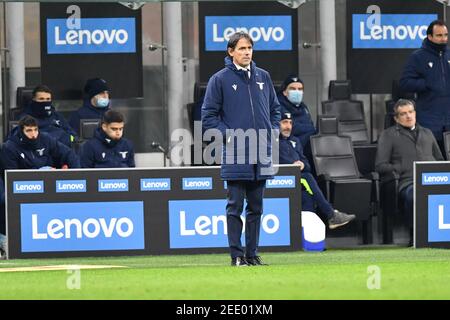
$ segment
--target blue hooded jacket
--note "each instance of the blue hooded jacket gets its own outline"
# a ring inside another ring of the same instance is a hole
[[[101,128],[97,128],[92,139],[88,140],[83,146],[81,152],[81,166],[84,168],[107,168],[130,167],[135,167],[134,154],[134,148],[132,144],[128,139],[122,138],[119,141],[111,140]]]
[[[435,135],[441,133],[436,137],[442,141],[442,136],[443,126],[450,125],[450,54],[446,46],[441,46],[437,45],[425,38],[421,48],[413,52],[409,58],[405,66],[401,77],[399,83],[400,88],[407,92],[417,92],[417,98],[416,104],[417,114],[417,121],[422,125],[432,130]]]
[[[69,122],[70,125],[77,134],[78,136],[80,133],[80,119],[97,119],[101,120],[103,116],[106,111],[110,110],[110,106],[104,108],[100,108],[96,107],[91,104],[90,99],[83,99],[83,106],[77,110],[72,113]]]
[[[250,69],[251,75],[249,79],[246,71],[237,69],[230,57],[225,57],[225,68],[213,75],[209,80],[202,108],[202,124],[204,130],[219,129],[225,142],[222,147],[222,154],[221,177],[225,180],[264,180],[274,176],[269,172],[272,165],[271,129],[279,130],[280,112],[280,107],[269,72],[257,67],[255,63],[251,62]],[[245,132],[249,129],[256,129],[255,140],[245,139],[245,143],[239,142],[236,136],[232,136],[230,130],[241,129]],[[258,130],[265,129],[266,134]],[[259,150],[262,146],[266,150]],[[274,138],[278,138],[278,133]]]
[[[22,115],[21,113],[18,118],[19,119],[26,115],[32,115],[38,122],[39,131],[47,133],[60,142],[69,147],[72,147],[73,142],[77,139],[76,137],[77,135],[62,115],[57,112],[53,106],[52,106],[50,110],[44,114],[40,113],[32,108],[32,101],[24,108]]]
[[[69,168],[80,168],[79,158],[73,150],[61,143],[45,132],[39,132],[38,138],[34,141],[29,140],[22,132],[19,127],[15,127],[12,131],[10,136],[4,144],[2,150],[2,157],[5,169],[38,169],[44,167],[49,167],[60,168],[64,165],[68,165]]]
[[[300,161],[304,163],[305,167],[304,166],[303,172],[311,172],[311,167],[308,160],[303,153],[302,145],[299,139],[292,135],[287,138],[280,134],[279,147],[279,164],[292,164],[296,161]]]
[[[311,115],[309,111],[307,106],[302,102],[298,107],[290,102],[284,95],[281,91],[278,95],[278,99],[280,103],[281,107],[281,112],[283,113],[287,112],[291,113],[293,122],[292,134],[299,139],[304,149],[307,148],[310,144],[309,140],[310,136],[315,135],[317,131],[311,118]]]

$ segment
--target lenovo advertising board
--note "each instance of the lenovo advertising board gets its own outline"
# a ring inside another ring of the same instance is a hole
[[[380,0],[376,1],[362,0],[346,0],[347,12],[346,18],[347,24],[346,32],[347,42],[347,79],[352,80],[352,92],[364,94],[371,93],[391,93],[393,80],[398,80],[408,57],[416,49],[420,48],[423,40],[426,36],[426,30],[430,22],[442,17],[442,4],[436,1],[412,0],[408,1],[396,0]]]
[[[199,3],[200,68],[200,82],[207,82],[212,75],[224,67],[224,59],[227,54],[227,44],[230,36],[235,32],[243,31],[249,34],[254,42],[253,61],[260,67],[270,72],[273,82],[282,82],[288,74],[298,71],[298,28],[297,11],[277,2],[254,2],[224,1],[220,2],[210,1],[203,1]]]
[[[220,167],[190,167],[192,168],[122,169],[26,170],[7,170],[6,175],[8,258],[91,256],[154,254],[228,252],[226,220],[226,184],[220,180]],[[302,248],[300,215],[301,191],[296,182],[300,180],[298,166],[281,166],[274,180],[268,180],[264,201],[264,212],[261,222],[260,249],[264,251],[283,251],[298,250]]]
[[[111,96],[115,98],[143,97],[142,77],[143,73],[142,68],[141,10],[131,10],[118,3],[40,3],[41,52],[41,62],[42,82],[49,86],[57,99],[82,99],[82,90],[87,79],[99,77],[106,80],[111,91]]]

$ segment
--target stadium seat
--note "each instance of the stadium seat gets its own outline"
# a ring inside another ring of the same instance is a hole
[[[365,121],[363,102],[358,100],[351,100],[351,84],[350,80],[335,80],[330,81],[329,90],[329,101],[322,101],[322,115],[332,115],[338,117],[339,132],[343,135],[347,135],[351,137],[353,144],[365,144],[369,143],[369,139],[368,130]]]
[[[99,127],[100,121],[99,119],[80,119],[80,138],[82,141],[91,139],[94,135],[95,130]]]
[[[378,192],[378,174],[373,172],[365,177],[362,176],[358,169],[356,162],[351,137],[339,134],[338,129],[337,118],[334,116],[320,116],[318,120],[318,124],[319,134],[310,137],[313,159],[317,174],[319,184],[326,197],[335,209],[352,214],[356,214],[356,219],[362,223],[363,234],[362,237],[365,244],[372,242],[372,226],[371,219],[378,206],[379,193]]]
[[[393,244],[393,238],[394,218],[400,214],[401,210],[401,201],[399,201],[399,174],[393,171],[388,174],[380,175],[380,205],[382,213],[381,218],[382,240],[383,244]]]
[[[34,87],[30,87],[24,86],[26,87],[17,87],[16,94],[16,108],[10,109],[9,120],[20,120],[16,118],[23,112],[24,107],[28,105],[32,98],[32,93],[34,89]]]
[[[450,131],[448,131],[443,133],[444,146],[445,154],[444,156],[446,160],[450,160]]]

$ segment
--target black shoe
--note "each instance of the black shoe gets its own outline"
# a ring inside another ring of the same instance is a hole
[[[252,266],[266,266],[269,265],[263,262],[261,257],[259,256],[254,256],[256,257],[252,257],[246,258],[248,264]]]
[[[334,212],[332,216],[328,221],[328,222],[329,229],[334,229],[342,226],[346,224],[355,219],[355,215],[351,214],[347,214],[339,211],[338,210],[334,210]]]
[[[249,265],[244,257],[235,257],[237,258],[232,258],[231,262],[231,266],[239,266],[237,267],[247,266]]]

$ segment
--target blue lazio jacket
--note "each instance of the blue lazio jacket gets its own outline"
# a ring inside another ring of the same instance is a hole
[[[128,139],[122,138],[118,141],[111,140],[104,132],[101,128],[97,128],[92,139],[88,140],[83,146],[81,152],[81,166],[84,168],[106,168],[129,167],[135,167],[134,154],[134,148],[132,144]]]
[[[77,139],[76,137],[77,135],[62,115],[57,112],[53,106],[50,115],[46,116],[41,116],[33,112],[31,105],[24,108],[24,112],[17,118],[21,119],[26,114],[33,116],[38,121],[39,131],[47,133],[62,143],[69,147],[72,147],[72,143]]]
[[[61,143],[45,132],[40,132],[36,141],[29,141],[21,132],[19,127],[15,127],[12,131],[10,136],[4,144],[2,150],[2,157],[5,169],[37,169],[49,166],[49,167],[60,168],[64,165],[68,165],[69,168],[80,168],[79,158],[72,149]]]
[[[271,154],[271,129],[279,130],[280,112],[280,107],[269,72],[257,67],[253,61],[250,66],[251,74],[250,80],[246,71],[237,69],[230,57],[225,57],[225,68],[213,75],[209,80],[202,108],[202,124],[204,130],[213,129],[219,129],[224,140],[222,151],[221,177],[225,180],[262,180],[273,177],[266,169],[272,167]],[[241,129],[245,132],[249,129],[256,129],[256,140],[245,139],[245,143],[239,143],[237,137],[231,135],[229,129]],[[267,134],[258,135],[259,129],[265,129]],[[279,137],[277,132],[274,138]]]
[[[450,54],[446,47],[440,48],[425,38],[421,48],[413,52],[409,58],[406,64],[399,82],[401,89],[407,92],[417,92],[417,98],[416,105],[417,109],[417,120],[421,125],[431,129],[434,133],[438,130],[442,131],[442,125],[450,125]]]
[[[80,119],[102,119],[104,113],[110,109],[110,107],[102,108],[95,107],[91,104],[89,99],[84,99],[82,107],[72,113],[69,122],[70,125],[78,136],[80,133]]]
[[[305,167],[304,166],[303,172],[311,172],[311,167],[308,160],[303,153],[302,145],[299,139],[292,135],[287,138],[280,134],[279,147],[279,164],[292,164],[296,161],[300,161],[304,163]]]
[[[306,148],[309,144],[310,136],[315,135],[317,132],[313,122],[309,111],[307,106],[302,102],[298,107],[293,104],[280,92],[278,95],[278,99],[280,103],[282,113],[287,112],[291,113],[293,122],[292,134],[299,139],[303,147]]]

